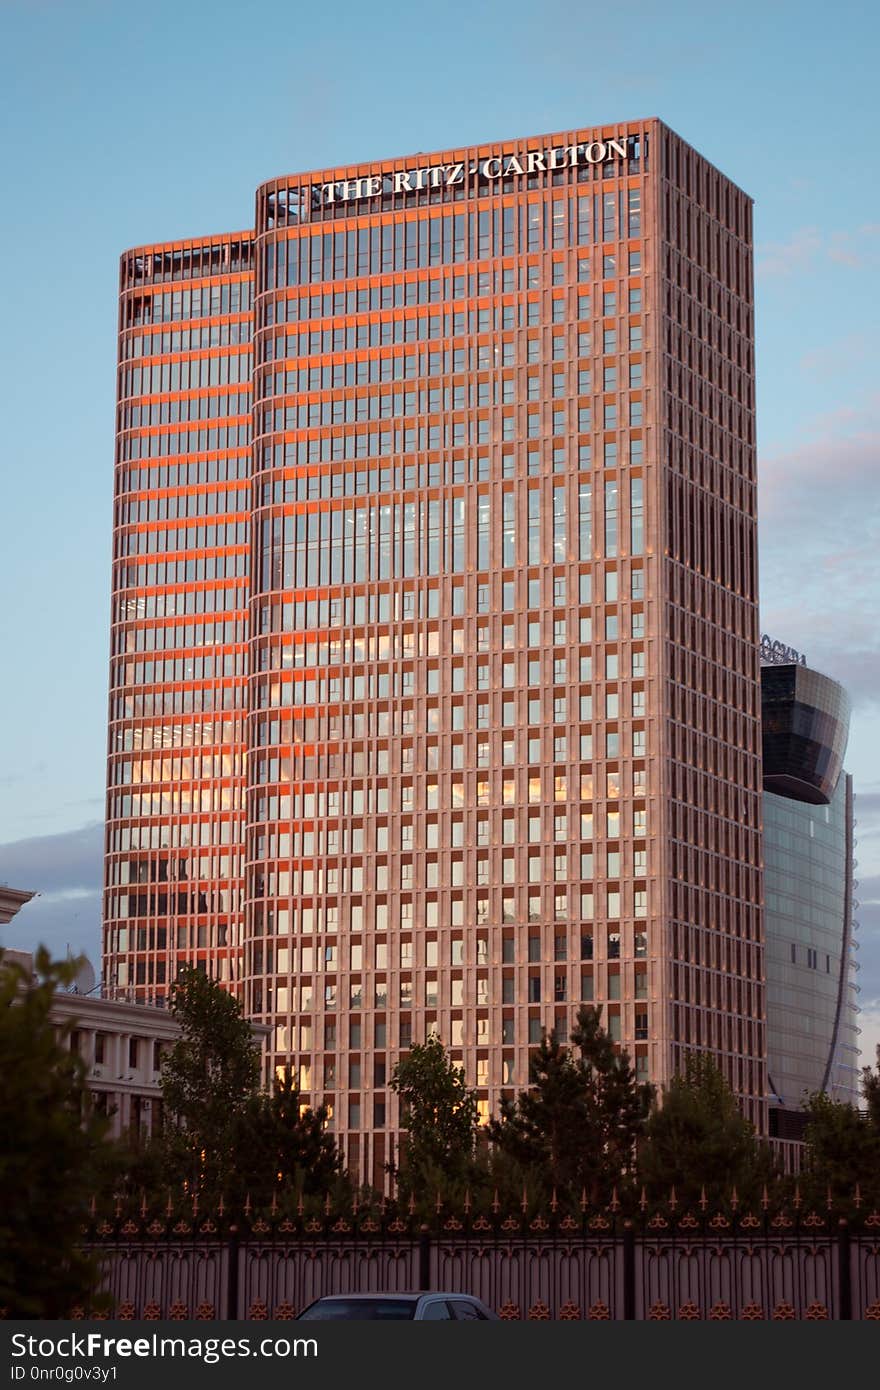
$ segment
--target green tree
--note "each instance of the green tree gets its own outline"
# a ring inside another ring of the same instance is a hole
[[[10,1318],[65,1318],[77,1303],[89,1303],[96,1276],[95,1266],[79,1247],[81,1225],[87,1219],[90,1198],[112,1188],[117,1151],[107,1137],[108,1122],[90,1107],[83,1062],[68,1044],[76,1023],[54,1024],[49,1018],[55,991],[71,983],[81,962],[53,962],[45,948],[40,946],[35,958],[36,981],[17,963],[0,958],[0,1195],[0,1306]]]
[[[402,1194],[424,1193],[466,1182],[471,1170],[476,1149],[479,1124],[475,1092],[467,1087],[462,1068],[449,1058],[439,1038],[431,1035],[424,1044],[414,1046],[395,1066],[389,1085],[401,1098],[401,1134],[396,1172]]]
[[[877,1044],[874,1067],[867,1066],[862,1069],[862,1092],[866,1103],[868,1121],[877,1135],[880,1136],[880,1045]]]
[[[569,1049],[546,1035],[529,1060],[529,1088],[502,1106],[501,1118],[490,1123],[488,1136],[498,1151],[525,1173],[532,1187],[555,1188],[558,1194],[577,1200],[584,1191],[592,1204],[605,1204],[633,1170],[636,1144],[647,1117],[653,1091],[651,1085],[638,1083],[626,1051],[618,1051],[601,1024],[601,1010],[587,1006],[580,1009]]]
[[[258,1093],[260,1080],[260,1049],[239,1002],[216,982],[191,966],[182,970],[169,991],[169,1011],[181,1026],[181,1036],[163,1058],[160,1079],[164,1105],[170,1121],[162,1140],[169,1179],[187,1185],[187,1189],[219,1194],[229,1191],[240,1172],[236,1143],[246,1111]]]
[[[804,1195],[809,1203],[823,1203],[829,1189],[836,1200],[845,1203],[851,1202],[858,1184],[863,1199],[875,1206],[880,1204],[880,1047],[875,1068],[865,1067],[862,1072],[862,1091],[867,1107],[861,1110],[852,1105],[835,1101],[823,1093],[812,1094],[806,1106],[808,1119],[805,1133],[806,1161],[801,1181]]]
[[[324,1105],[314,1109],[302,1107],[300,1094],[287,1067],[283,1078],[276,1078],[271,1093],[253,1096],[247,1102],[234,1136],[238,1191],[231,1191],[229,1196],[243,1198],[249,1195],[255,1204],[266,1204],[274,1193],[321,1195],[344,1188],[342,1158],[332,1134],[327,1129],[328,1112]]]
[[[710,1056],[694,1053],[687,1057],[683,1074],[676,1074],[653,1106],[639,1151],[638,1175],[650,1198],[664,1202],[674,1185],[677,1197],[684,1205],[696,1205],[704,1188],[707,1198],[714,1203],[725,1203],[736,1188],[738,1198],[749,1205],[760,1200],[764,1184],[772,1184],[777,1174],[770,1147],[757,1139],[753,1125],[741,1114],[735,1095]]]

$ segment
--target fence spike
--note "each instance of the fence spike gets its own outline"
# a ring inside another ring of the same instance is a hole
[[[169,1220],[173,1213],[173,1205],[171,1191],[169,1188],[166,1206],[166,1216]]]
[[[464,1201],[464,1212],[469,1215],[472,1205],[469,1185],[466,1190]]]
[[[669,1202],[670,1210],[674,1212],[678,1204],[675,1187],[674,1183],[671,1188]]]
[[[639,1204],[641,1211],[644,1213],[647,1208],[648,1202],[647,1204],[646,1190],[644,1185],[642,1185],[641,1190]]]
[[[221,1192],[218,1203],[217,1212],[218,1216],[222,1218],[225,1212],[225,1205],[224,1198],[222,1192]]]
[[[301,1189],[298,1193],[297,1208],[297,1214],[299,1218],[302,1218],[304,1211],[302,1196],[302,1192]]]
[[[553,1187],[550,1206],[551,1212],[555,1214],[558,1208],[558,1204],[556,1186]]]
[[[199,1198],[198,1191],[194,1191],[193,1196],[192,1203],[193,1217],[196,1218],[198,1214],[199,1202]]]
[[[331,1201],[329,1191],[326,1194],[324,1206],[325,1216],[329,1217],[331,1210]]]
[[[731,1207],[734,1213],[736,1211],[739,1203],[736,1185],[734,1185],[732,1189],[731,1200]]]
[[[833,1200],[830,1182],[827,1187],[826,1198],[826,1207],[829,1212],[833,1209]]]
[[[415,1205],[414,1194],[411,1193],[409,1198],[408,1207],[408,1212],[410,1217],[414,1215],[415,1211]]]
[[[436,1193],[435,1208],[436,1212],[439,1216],[443,1203],[441,1195],[439,1188]]]
[[[802,1201],[800,1192],[799,1181],[796,1181],[795,1188],[795,1192],[793,1200],[793,1205],[796,1211],[799,1211]]]
[[[278,1210],[277,1193],[276,1189],[273,1189],[270,1210],[272,1215],[275,1216]]]
[[[708,1204],[705,1185],[701,1185],[701,1194],[699,1204],[702,1211],[705,1214]]]
[[[497,1186],[494,1191],[492,1206],[493,1212],[497,1215],[500,1209],[500,1204]]]
[[[859,1209],[862,1203],[862,1199],[860,1189],[860,1183],[856,1183],[854,1198],[854,1204],[857,1210]]]
[[[92,1218],[94,1218],[96,1213],[96,1198],[93,1193],[89,1202],[89,1213]]]
[[[580,1202],[582,1213],[586,1211],[588,1204],[587,1195],[585,1185],[582,1189],[582,1192]]]
[[[764,1211],[766,1212],[769,1207],[769,1198],[767,1185],[764,1183],[762,1194],[761,1204]]]
[[[115,1198],[115,1214],[118,1219],[121,1215],[121,1198],[118,1193]]]
[[[618,1198],[616,1185],[615,1185],[612,1192],[612,1196],[610,1204],[610,1209],[614,1214],[618,1211],[620,1204]]]
[[[248,1217],[250,1216],[252,1208],[250,1194],[248,1191],[246,1198],[244,1208],[244,1214]]]
[[[528,1197],[526,1184],[524,1182],[521,1203],[521,1208],[524,1214],[526,1213],[528,1208]]]
[[[145,1191],[142,1187],[140,1209],[140,1214],[142,1219],[146,1218],[148,1208]]]

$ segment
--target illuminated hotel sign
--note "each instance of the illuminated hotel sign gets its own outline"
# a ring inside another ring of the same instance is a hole
[[[375,174],[312,186],[312,203],[321,206],[338,202],[356,202],[367,198],[414,193],[424,190],[461,185],[475,178],[492,182],[580,166],[627,160],[629,143],[624,139],[600,140],[514,154],[492,155],[471,163],[454,163],[410,170]]]
[[[806,657],[795,649],[771,638],[766,634],[761,634],[760,659],[767,664],[795,664],[806,666]]]

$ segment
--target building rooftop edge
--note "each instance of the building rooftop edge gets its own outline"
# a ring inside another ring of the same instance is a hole
[[[380,166],[409,165],[418,160],[502,146],[530,144],[535,141],[590,134],[596,132],[609,133],[615,128],[634,125],[659,128],[672,135],[702,160],[718,172],[753,205],[755,199],[675,129],[659,116],[599,122],[591,126],[573,127],[567,131],[552,131],[537,134],[486,140],[444,147],[438,149],[385,156],[273,175],[259,181],[256,185],[257,195],[265,187],[286,180],[297,182],[305,180],[319,182],[329,176],[361,175]],[[126,248],[120,254],[120,263],[128,256],[210,245],[222,240],[256,238],[255,228],[154,241]]]
[[[484,139],[424,150],[314,167],[310,169],[279,173],[263,179],[256,185],[257,191],[280,180],[302,180],[319,181],[322,175],[340,175],[373,170],[378,166],[409,165],[421,159],[479,151],[513,145],[528,145],[536,141],[563,139],[571,135],[584,135],[599,132],[610,133],[613,128],[630,125],[646,126],[664,124],[657,117],[639,118],[634,117],[623,120],[601,121],[589,126],[578,126],[563,130],[550,131],[510,137]]]
[[[162,240],[129,247],[119,253],[120,265],[128,257],[135,255],[215,245],[219,242],[234,240],[254,240],[256,235],[254,227],[244,230],[236,230]],[[212,277],[207,276],[203,278],[220,278],[220,276]]]

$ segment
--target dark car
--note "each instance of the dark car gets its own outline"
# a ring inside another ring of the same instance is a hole
[[[432,1291],[405,1293],[361,1293],[326,1296],[316,1300],[300,1313],[297,1320],[499,1320],[496,1314],[477,1298],[462,1293]]]

